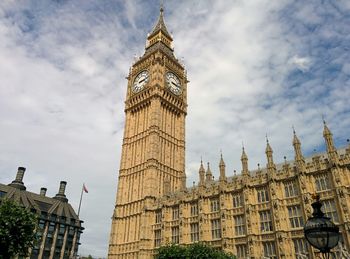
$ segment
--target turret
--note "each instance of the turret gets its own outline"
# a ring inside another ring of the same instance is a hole
[[[242,167],[242,175],[244,176],[249,175],[248,166],[248,158],[245,152],[245,150],[243,146],[242,148],[242,153],[241,157]]]
[[[301,150],[301,143],[297,136],[295,131],[293,127],[293,141],[292,143],[294,148],[295,158],[295,162],[297,167],[299,171],[305,171],[305,160]]]
[[[327,125],[324,119],[323,121],[324,125],[323,136],[325,140],[326,147],[328,156],[330,161],[333,163],[338,163],[338,156],[337,151],[334,145],[332,134]]]
[[[207,164],[206,178],[206,182],[211,182],[213,180],[212,171],[211,173],[209,162]]]
[[[273,159],[273,151],[269,143],[269,141],[267,137],[266,136],[266,141],[267,143],[265,153],[266,153],[267,161],[267,169],[274,169],[275,167],[275,165]]]
[[[201,164],[199,170],[199,185],[204,185],[205,181],[205,171],[202,160],[201,158]]]
[[[220,175],[219,180],[222,181],[226,181],[225,168],[225,164],[223,159],[222,152],[221,155],[219,165]]]

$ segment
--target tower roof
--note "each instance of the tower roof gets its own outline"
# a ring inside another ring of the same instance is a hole
[[[199,172],[201,172],[205,173],[205,171],[202,160],[201,158],[201,164],[200,165]]]
[[[219,166],[225,166],[225,165],[222,154],[221,152],[220,159]]]
[[[325,120],[323,120],[324,125],[323,136],[327,136],[332,135],[331,131],[329,129]]]
[[[172,38],[166,27],[166,25],[164,19],[163,13],[164,11],[162,6],[160,9],[160,14],[158,20],[151,33],[149,34],[148,38],[150,38],[154,35],[158,33],[160,31],[169,38],[172,39]]]
[[[266,143],[266,148],[265,152],[268,153],[272,153],[273,152],[271,147],[269,143],[269,141],[266,135],[266,141],[267,145]]]
[[[300,143],[300,141],[296,134],[294,127],[293,128],[293,145],[301,144]]]
[[[241,160],[248,160],[248,158],[245,152],[245,148],[243,147],[242,146],[242,151]]]

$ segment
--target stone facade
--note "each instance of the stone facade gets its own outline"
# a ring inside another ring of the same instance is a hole
[[[17,172],[16,179],[8,185],[0,184],[0,199],[7,199],[15,201],[32,212],[37,214],[38,220],[38,224],[36,230],[38,241],[31,250],[28,258],[33,259],[65,259],[76,258],[81,234],[84,229],[82,226],[83,221],[81,221],[68,201],[65,194],[66,182],[61,180],[58,193],[52,198],[46,196],[47,188],[41,188],[40,194],[27,191],[23,181],[24,174],[26,169],[23,167],[19,167]]]
[[[303,234],[303,225],[311,213],[311,205],[314,194],[319,194],[323,203],[323,210],[339,225],[342,236],[342,244],[348,249],[350,244],[349,230],[350,226],[349,212],[350,206],[350,147],[336,150],[330,130],[324,123],[324,134],[327,152],[305,159],[301,151],[301,144],[295,132],[293,138],[295,160],[276,165],[273,160],[273,151],[268,141],[266,145],[267,168],[250,171],[248,167],[248,156],[242,149],[242,173],[236,176],[227,177],[223,157],[219,161],[220,178],[214,182],[209,164],[205,170],[202,161],[199,170],[199,184],[190,188],[185,187],[185,121],[187,102],[186,90],[187,84],[186,72],[183,65],[177,60],[173,52],[172,39],[165,26],[162,8],[160,17],[152,32],[148,36],[145,54],[132,65],[128,78],[128,87],[125,105],[126,118],[116,201],[112,222],[108,258],[152,258],[156,247],[170,243],[185,245],[200,241],[233,253],[240,258],[316,258],[314,252],[306,243]],[[172,80],[169,72],[177,77]]]

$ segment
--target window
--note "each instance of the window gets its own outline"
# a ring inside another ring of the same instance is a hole
[[[298,195],[298,190],[297,185],[295,181],[290,181],[292,182],[288,182],[284,184],[285,190],[285,196],[286,198],[290,197],[294,197]]]
[[[259,211],[260,218],[260,222],[261,232],[269,232],[273,230],[272,225],[271,215],[270,211],[261,211],[260,213]]]
[[[305,241],[306,240],[299,238],[301,239],[293,239],[293,241],[295,253],[298,259],[298,256],[306,255],[308,254],[308,250],[307,245]]]
[[[50,233],[54,232],[55,228],[55,223],[54,222],[50,222],[49,225],[48,232]]]
[[[40,218],[38,226],[41,231],[43,231],[45,227],[45,220],[41,219]]]
[[[179,227],[177,226],[175,227],[173,227],[171,228],[172,232],[172,243],[174,244],[178,244],[179,242]]]
[[[243,202],[242,195],[240,194],[234,194],[233,196],[232,194],[233,202],[233,207],[236,208],[241,207],[243,206]]]
[[[328,176],[325,174],[321,174],[323,175],[319,175],[315,176],[315,180],[316,190],[318,192],[330,189],[330,186]]]
[[[235,227],[235,234],[236,236],[240,236],[245,235],[245,220],[244,215],[239,215],[234,217]]]
[[[191,206],[191,216],[197,216],[198,214],[198,203],[196,202],[197,203],[192,203]]]
[[[275,246],[275,242],[271,241],[269,242],[263,242],[264,256],[270,258],[277,259]]]
[[[157,210],[156,213],[155,218],[156,216],[156,223],[161,223],[162,219],[162,211],[161,210]]]
[[[161,230],[159,229],[160,230],[155,230],[154,235],[155,233],[155,237],[154,242],[155,247],[160,247],[161,243]]]
[[[211,212],[216,212],[220,210],[220,206],[219,199],[217,198],[213,199],[211,201]]]
[[[288,212],[291,228],[298,228],[303,227],[304,224],[301,209],[299,205],[295,205],[297,206],[292,206],[288,207]]]
[[[191,242],[195,242],[199,241],[199,224],[197,223],[192,223],[191,225],[190,223],[191,235]]]
[[[6,192],[2,191],[0,191],[0,198],[4,197],[6,194]]]
[[[326,216],[331,218],[333,222],[339,222],[338,214],[337,212],[336,205],[334,201],[335,200],[324,200],[323,202],[322,200],[322,205],[323,205],[321,209],[325,214]]]
[[[211,220],[211,227],[212,235],[212,239],[220,239],[221,237],[221,224],[220,219],[213,219],[215,220]]]
[[[269,200],[268,190],[266,188],[262,188],[262,189],[257,190],[258,199],[258,203],[268,202]]]
[[[242,259],[247,257],[247,249],[246,245],[236,245],[236,252],[237,258],[242,258]]]
[[[66,225],[60,224],[59,232],[60,234],[64,234],[65,230],[65,226]]]
[[[179,219],[179,206],[174,206],[172,209],[172,220],[176,220]]]

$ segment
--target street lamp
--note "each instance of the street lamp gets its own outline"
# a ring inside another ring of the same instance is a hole
[[[316,201],[312,203],[313,211],[312,216],[308,219],[304,227],[304,234],[307,240],[311,245],[319,250],[323,255],[324,259],[330,258],[330,250],[336,246],[337,246],[339,239],[339,227],[334,224],[330,219],[330,218],[325,216],[321,210],[322,204],[321,204],[319,195],[316,195]]]

